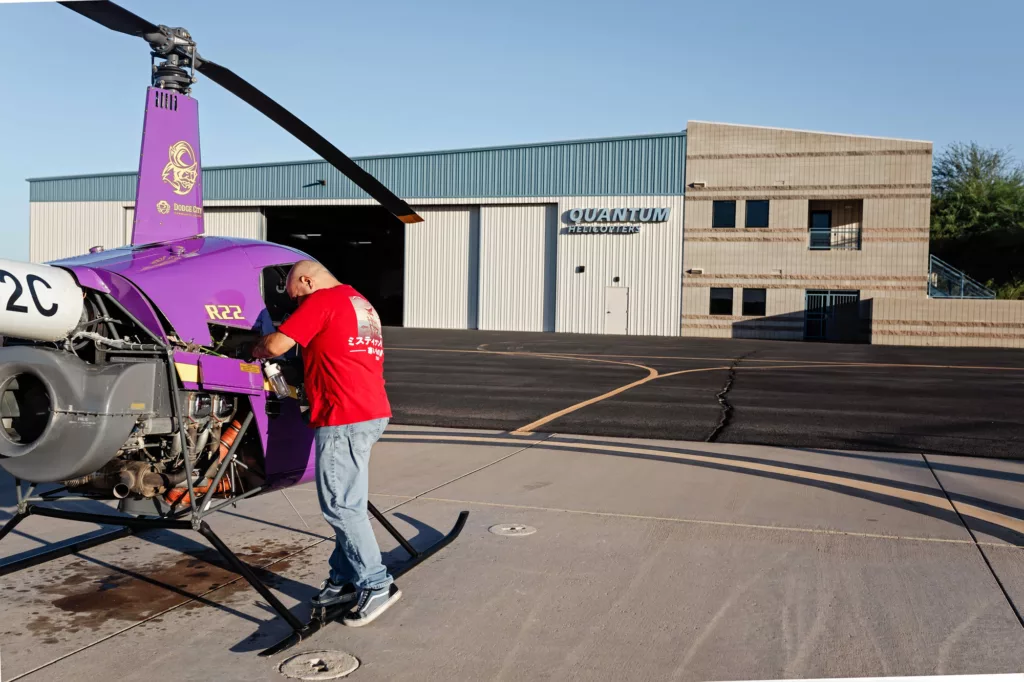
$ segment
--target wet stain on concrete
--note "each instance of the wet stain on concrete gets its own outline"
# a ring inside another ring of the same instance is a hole
[[[52,567],[50,571],[28,579],[31,584],[17,592],[33,592],[37,598],[32,601],[41,605],[48,602],[54,608],[33,610],[27,623],[0,623],[11,627],[11,631],[0,631],[0,637],[20,635],[19,629],[26,631],[45,644],[55,644],[68,635],[84,630],[95,631],[111,621],[119,621],[124,625],[140,621],[188,601],[212,589],[221,588],[209,596],[210,601],[227,604],[248,591],[255,595],[250,585],[229,569],[213,549],[190,555],[165,555],[167,559],[138,564],[118,560],[118,565],[78,560]],[[237,552],[239,558],[255,568],[277,560],[269,570],[257,569],[257,574],[272,587],[281,578],[274,572],[286,570],[291,563],[281,558],[301,549],[301,545],[268,540],[262,543],[249,545]],[[185,607],[191,609],[207,606],[200,601],[192,601]]]

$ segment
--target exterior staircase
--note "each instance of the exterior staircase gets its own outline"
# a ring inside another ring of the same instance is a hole
[[[990,299],[996,298],[996,293],[965,274],[965,273],[933,255],[930,255],[929,279],[928,290],[929,296],[935,298],[957,298]]]

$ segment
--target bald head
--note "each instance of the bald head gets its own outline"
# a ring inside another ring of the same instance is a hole
[[[328,269],[318,262],[310,260],[303,260],[294,264],[287,275],[286,290],[290,298],[299,301],[318,290],[333,288],[341,283],[332,275]]]

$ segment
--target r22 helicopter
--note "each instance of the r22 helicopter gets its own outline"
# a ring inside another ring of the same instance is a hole
[[[111,525],[122,529],[0,565],[0,576],[149,528],[193,529],[201,533],[294,630],[291,636],[262,653],[267,656],[298,642],[341,614],[319,609],[307,623],[300,622],[210,529],[205,517],[237,501],[313,480],[315,469],[314,435],[304,419],[301,356],[281,362],[288,387],[275,389],[250,352],[256,341],[287,315],[293,305],[283,291],[289,265],[311,256],[292,248],[262,241],[204,236],[198,105],[190,93],[198,73],[226,88],[301,140],[404,223],[423,221],[411,207],[294,115],[232,71],[200,56],[188,30],[153,24],[107,0],[82,0],[58,3],[110,29],[144,39],[151,47],[152,81],[147,91],[131,244],[41,265],[0,260],[0,464],[16,481],[18,511],[0,531],[0,540],[29,515]],[[461,512],[451,532],[430,548],[417,551],[371,503],[369,511],[412,557],[391,572],[400,576],[455,539],[464,526],[469,512]],[[96,514],[62,509],[60,503],[82,498],[117,501],[119,514]],[[371,309],[365,322],[379,339],[379,321]],[[38,484],[58,485],[37,494]]]

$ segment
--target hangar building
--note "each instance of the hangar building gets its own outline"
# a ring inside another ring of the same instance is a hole
[[[293,245],[319,259],[373,301],[386,325],[431,328],[677,336],[766,338],[956,345],[1024,345],[1024,322],[1019,307],[988,299],[993,293],[928,255],[932,144],[927,142],[689,121],[685,132],[369,157],[355,159],[424,217],[426,222],[404,226],[322,160],[204,168],[203,177],[206,233],[262,239]],[[130,240],[136,173],[30,179],[32,261],[48,261],[83,253],[93,246],[116,247]]]

